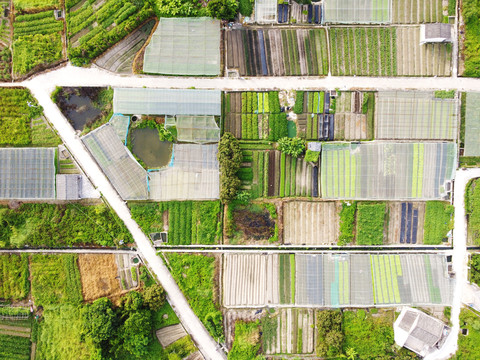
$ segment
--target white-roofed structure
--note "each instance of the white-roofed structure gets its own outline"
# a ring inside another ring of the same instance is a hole
[[[215,120],[215,116],[187,116],[181,115],[176,117],[174,125],[176,126],[177,132],[177,140],[181,142],[206,143],[217,143],[220,139],[220,129]]]
[[[57,200],[73,200],[88,199],[99,198],[100,194],[93,186],[86,176],[79,174],[56,174],[56,192]]]
[[[390,23],[392,17],[391,0],[325,0],[323,3],[324,14],[323,18],[323,22],[328,23],[357,23],[361,24],[376,23]]]
[[[4,148],[0,150],[0,199],[41,200],[55,199],[55,148]]]
[[[255,20],[257,23],[264,24],[277,23],[277,10],[278,4],[277,0],[256,0],[255,3],[254,16],[255,14]]]
[[[394,324],[394,334],[395,342],[400,346],[405,347],[423,357],[441,348],[447,336],[450,331],[449,327],[439,320],[426,314],[419,310],[412,308],[404,307]]]
[[[220,75],[220,21],[206,17],[200,18],[160,18],[159,24],[145,50],[143,71],[147,73],[175,75]]]
[[[206,115],[221,116],[221,92],[216,90],[205,90],[187,89],[183,90],[177,89],[158,89],[136,88],[115,88],[113,102],[114,113],[129,114],[158,115]]]

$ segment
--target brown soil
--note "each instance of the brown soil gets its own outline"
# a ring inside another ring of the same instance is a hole
[[[275,221],[271,219],[269,212],[265,210],[259,213],[254,213],[246,209],[240,209],[234,211],[234,222],[238,231],[239,230],[244,234],[245,238],[259,240],[267,239],[271,237],[274,233]]]
[[[120,296],[126,292],[121,289],[118,279],[118,272],[116,262],[113,254],[87,254],[89,255],[80,254],[78,258],[78,262],[81,278],[83,299],[89,302],[102,297],[107,297],[117,304],[118,304]]]

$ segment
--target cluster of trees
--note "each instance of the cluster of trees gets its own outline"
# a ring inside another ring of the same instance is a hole
[[[221,187],[220,194],[220,198],[223,203],[227,203],[235,198],[242,182],[237,175],[241,165],[243,156],[238,140],[230,133],[226,132],[222,137],[219,143],[218,154],[217,156],[220,164],[220,183]]]
[[[156,284],[148,287],[142,293],[135,291],[131,291],[121,298],[120,307],[114,307],[110,300],[106,298],[101,298],[82,308],[82,328],[81,332],[83,337],[94,343],[97,350],[98,358],[119,358],[119,355],[127,353],[139,358],[148,354],[148,346],[151,340],[152,320],[152,312],[161,308],[165,301],[164,289]]]
[[[342,354],[342,347],[344,340],[344,335],[342,331],[342,314],[340,310],[326,310],[317,312],[317,330],[318,340],[316,348],[317,357],[337,357]]]
[[[303,154],[305,150],[306,144],[305,140],[298,137],[292,138],[284,137],[278,140],[278,147],[280,151],[288,155],[290,155],[296,158]]]

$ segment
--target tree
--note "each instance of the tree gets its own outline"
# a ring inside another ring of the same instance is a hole
[[[164,288],[157,284],[155,284],[146,288],[143,294],[144,300],[144,306],[148,307],[150,310],[155,311],[159,310],[164,304],[166,298]]]
[[[279,138],[278,144],[279,150],[285,153],[294,157],[297,157],[301,155],[305,150],[305,140],[298,137],[292,138],[284,137],[280,139]]]
[[[144,300],[142,294],[136,291],[131,291],[121,298],[121,305],[123,308],[124,312],[133,312],[139,310],[143,307],[143,304]]]
[[[151,320],[151,313],[147,310],[137,310],[139,311],[132,312],[126,320],[121,329],[121,335],[123,339],[123,348],[132,355],[139,358],[145,356],[148,352],[147,348],[151,339],[150,332],[152,327]]]
[[[246,16],[250,16],[252,15],[253,9],[252,2],[249,0],[239,0],[239,11],[242,15]]]
[[[225,20],[234,20],[238,10],[238,4],[236,0],[210,0],[208,3],[207,8],[209,15],[215,18]]]
[[[83,328],[82,333],[90,337],[94,343],[98,344],[109,339],[113,335],[115,315],[113,310],[111,301],[107,298],[101,298],[96,300],[91,304],[82,309],[83,314]]]

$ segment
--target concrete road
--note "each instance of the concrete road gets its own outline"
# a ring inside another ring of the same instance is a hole
[[[126,225],[135,240],[139,252],[159,280],[168,295],[171,304],[185,328],[192,337],[201,352],[206,359],[226,359],[226,356],[191,309],[185,297],[161,259],[157,255],[150,241],[140,229],[138,225],[132,218],[126,203],[122,200],[85,147],[67,120],[50,98],[52,89],[51,85],[56,83],[39,76],[26,84],[44,109],[44,113],[55,128],[72,155],[86,174]]]

